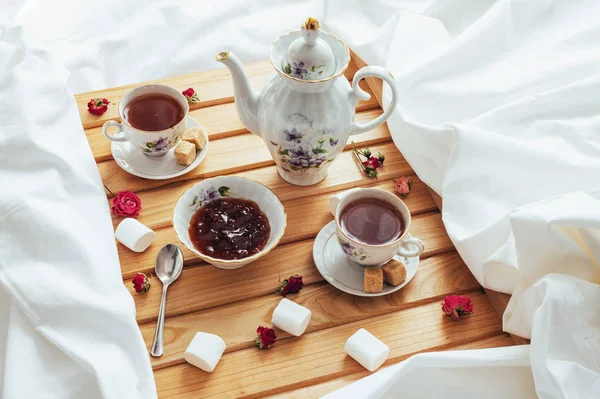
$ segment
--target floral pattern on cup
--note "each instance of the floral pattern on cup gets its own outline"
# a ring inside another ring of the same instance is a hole
[[[344,253],[349,256],[352,260],[359,261],[365,261],[368,257],[365,252],[363,248],[356,249],[356,247],[338,237],[338,241]]]
[[[285,73],[298,79],[307,80],[317,80],[321,78],[323,73],[327,71],[327,65],[312,65],[312,67],[308,68],[303,61],[298,63],[294,62],[290,63],[287,63],[283,69]]]
[[[310,120],[304,115],[300,113],[294,113],[287,118],[290,123],[289,128],[283,130],[281,142],[270,141],[272,145],[278,147],[277,155],[278,153],[281,168],[288,172],[293,171],[297,171],[301,172],[314,168],[318,169],[323,165],[333,161],[335,157],[341,150],[340,140],[335,136],[331,130],[321,126],[314,120]]]
[[[217,199],[224,197],[232,197],[236,196],[234,193],[230,192],[230,188],[225,186],[221,186],[217,188],[212,186],[205,190],[201,190],[198,194],[193,197],[192,203],[189,205],[192,210],[195,211],[199,208]]]
[[[183,131],[173,137],[173,139],[169,141],[168,137],[160,137],[156,140],[142,143],[142,151],[146,153],[158,153],[165,152],[174,147],[179,141],[183,133]]]

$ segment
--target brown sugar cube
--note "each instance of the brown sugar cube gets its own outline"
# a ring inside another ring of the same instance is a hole
[[[176,163],[187,166],[191,165],[194,161],[196,157],[196,149],[195,145],[189,142],[185,141],[181,141],[175,149],[174,153],[176,159]]]
[[[381,268],[366,268],[364,271],[364,291],[367,293],[378,293],[382,291],[383,287],[383,273]]]
[[[197,127],[193,128],[190,128],[185,131],[182,136],[182,140],[194,144],[198,151],[202,150],[206,142],[206,139],[203,132],[201,128]]]
[[[388,284],[395,286],[403,283],[406,279],[406,268],[402,262],[392,259],[382,267],[384,281]]]

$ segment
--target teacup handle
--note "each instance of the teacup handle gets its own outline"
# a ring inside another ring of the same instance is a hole
[[[123,131],[120,123],[112,120],[105,123],[102,128],[102,132],[104,136],[108,139],[112,141],[119,142],[123,142],[127,141],[127,137],[126,139],[125,134]],[[112,126],[116,126],[117,130],[112,136],[108,134],[108,128]]]
[[[335,218],[337,207],[342,198],[348,194],[358,190],[360,190],[360,188],[355,188],[348,190],[335,195],[331,196],[329,200],[329,205],[330,211]]]
[[[368,100],[371,96],[359,86],[359,81],[364,78],[370,76],[378,77],[384,81],[391,87],[392,97],[390,104],[387,106],[382,114],[376,118],[366,123],[361,123],[353,122],[351,128],[351,135],[363,133],[374,129],[386,121],[393,111],[397,103],[398,93],[395,81],[392,75],[384,68],[377,66],[367,66],[362,68],[355,74],[352,82],[351,101],[355,107],[359,100]]]
[[[424,249],[424,245],[420,239],[413,237],[405,238],[402,242],[400,248],[399,246],[398,255],[405,257],[412,257],[419,256],[423,253]],[[412,243],[417,248],[411,247],[412,248],[407,247]]]

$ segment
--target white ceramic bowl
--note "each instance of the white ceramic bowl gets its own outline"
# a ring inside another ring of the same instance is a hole
[[[184,193],[177,202],[174,212],[173,225],[180,240],[189,250],[205,261],[219,268],[226,269],[237,269],[269,253],[280,241],[285,229],[287,217],[283,206],[276,195],[267,187],[250,179],[232,176],[222,176],[206,179],[195,185]],[[208,202],[224,196],[247,199],[256,202],[260,208],[267,216],[270,226],[270,237],[264,248],[256,254],[246,258],[235,260],[227,260],[210,257],[197,250],[192,243],[188,231],[191,219],[197,209]]]

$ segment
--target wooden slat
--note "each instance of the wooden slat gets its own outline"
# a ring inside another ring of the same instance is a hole
[[[270,396],[264,399],[317,399],[323,396],[371,374],[371,373],[365,370],[360,372],[315,385],[301,388]],[[512,346],[514,344],[508,334],[502,334],[493,337],[453,347],[452,350],[468,350],[501,347]]]
[[[170,243],[180,244],[173,227],[168,227],[156,230],[156,239],[150,247],[143,253],[136,253],[127,249],[121,244],[117,243],[123,278],[127,279],[131,278],[138,272],[151,273],[154,268],[154,262],[161,247]],[[433,212],[415,216],[412,221],[411,234],[421,239],[425,245],[425,251],[422,256],[427,257],[446,252],[452,248],[452,244],[447,235],[441,219],[441,214]],[[293,242],[293,225],[288,228],[278,247],[269,254],[251,264],[255,266],[257,262],[268,261],[278,252],[288,250],[284,244]],[[182,245],[179,245],[183,253],[186,265],[205,263]],[[312,223],[308,226],[312,229],[312,233],[301,233],[307,237],[314,237],[324,225]],[[287,209],[288,214],[292,213]]]
[[[259,351],[254,348],[227,353],[222,358],[214,373],[206,373],[188,364],[178,365],[155,371],[155,376],[160,398],[195,398],[201,397],[235,398],[257,398],[295,388],[302,384],[314,384],[362,371],[362,367],[343,352],[343,342],[359,328],[365,328],[389,346],[391,350],[387,365],[396,363],[415,353],[425,351],[446,349],[499,335],[501,328],[500,321],[483,292],[470,293],[476,310],[470,318],[455,323],[441,314],[439,303],[431,303],[376,317],[323,330],[280,342],[268,351]],[[254,332],[249,330],[248,335],[252,336]]]
[[[110,119],[118,119],[118,103],[125,94],[133,88],[148,84],[161,84],[169,86],[181,91],[193,86],[200,99],[199,103],[190,105],[190,110],[220,104],[233,102],[233,88],[230,71],[225,68],[219,69],[160,79],[91,92],[82,93],[75,96],[84,129],[100,126]],[[263,88],[266,78],[274,71],[270,61],[262,61],[245,65],[245,69],[254,88],[258,90]],[[106,98],[113,103],[103,115],[99,116],[93,115],[87,112],[87,103],[90,99],[95,97]],[[352,79],[357,68],[352,60],[345,74],[348,79]],[[215,60],[215,68],[220,66]]]
[[[140,198],[144,207],[143,211],[137,219],[142,223],[152,229],[157,229],[172,226],[173,210],[180,196],[196,183],[189,183],[179,187],[139,193]],[[320,220],[324,223],[328,223],[328,203],[330,196],[334,194],[330,191],[312,195],[311,201],[303,200],[311,194],[311,190],[304,190],[303,195],[284,199],[286,208],[291,207],[288,213],[288,225],[293,226],[297,234],[304,234],[308,230],[301,228],[301,224],[316,223],[307,221],[306,215],[311,215],[311,218]],[[412,214],[417,214],[437,209],[424,184],[416,176],[412,176],[413,182],[411,194],[404,199]],[[395,183],[391,180],[384,181],[371,179],[371,181],[365,181],[365,185],[369,183],[368,187],[380,189],[393,192]],[[125,218],[113,215],[112,219],[114,228]],[[113,199],[108,199],[109,206]],[[303,213],[301,206],[306,207]],[[302,236],[296,240],[307,238]],[[290,230],[288,234],[294,234]],[[298,211],[294,212],[297,207]]]
[[[438,256],[424,260],[414,278],[405,288],[391,295],[374,298],[365,298],[353,296],[342,292],[325,282],[306,286],[299,294],[287,296],[293,301],[312,310],[312,318],[307,332],[312,332],[400,310],[432,301],[441,301],[446,295],[470,292],[481,288],[476,280],[455,253]],[[152,358],[153,368],[162,368],[184,362],[183,353],[197,331],[209,332],[220,336],[227,343],[227,352],[248,348],[254,346],[253,337],[248,337],[248,331],[253,331],[259,324],[270,325],[272,312],[282,298],[272,292],[278,287],[274,283],[270,288],[269,294],[253,299],[248,299],[206,310],[168,318],[165,327],[165,355],[160,358]],[[149,349],[152,344],[156,325],[155,322],[139,326]],[[276,333],[279,340],[291,338],[289,334],[277,329]],[[153,307],[156,313],[159,307]]]
[[[338,159],[331,165],[328,177],[322,182],[312,187],[308,191],[306,187],[291,185],[279,177],[275,166],[260,168],[242,172],[237,175],[262,183],[274,191],[281,201],[285,201],[299,198],[307,198],[314,195],[325,194],[345,190],[350,188],[371,186],[403,175],[410,176],[412,170],[397,150],[387,155],[385,167],[381,168],[379,181],[366,176],[358,167],[350,152],[342,153]],[[142,201],[143,207],[138,220],[153,229],[166,226],[172,217],[173,208],[180,197],[190,188],[201,180],[195,179],[188,181],[178,182],[156,190],[146,191],[138,193]],[[419,198],[423,198],[424,194],[419,180],[415,178],[415,185],[414,192]],[[123,218],[113,215],[113,224],[115,228]],[[413,195],[408,195],[407,201],[413,203],[408,207],[420,206],[414,203]],[[113,199],[108,199],[109,207]],[[390,145],[385,148],[391,148],[394,146]],[[429,205],[430,200],[425,199]],[[380,149],[385,147],[375,147]]]
[[[223,104],[192,110],[189,115],[193,118],[201,123],[206,130],[210,140],[215,140],[236,135],[248,133],[248,131],[239,119],[234,103]],[[101,126],[98,127],[88,128],[85,132],[90,146],[96,162],[100,162],[112,159],[111,148],[111,142],[103,136]],[[359,102],[356,109],[358,120],[363,122],[372,119],[380,114],[379,105],[373,96],[369,100]],[[368,85],[364,82],[361,82],[361,86],[369,93]],[[359,113],[372,110],[375,112],[361,116]]]
[[[169,288],[169,305],[166,312],[167,316],[180,315],[184,313],[268,294],[276,289],[280,280],[296,273],[303,275],[306,285],[322,281],[322,277],[316,269],[312,256],[313,240],[306,240],[279,246],[264,257],[242,268],[234,270],[224,270],[209,266],[185,268],[179,280]],[[133,292],[131,281],[126,276],[124,282],[136,301],[138,323],[150,322],[156,317],[160,296],[160,283],[155,280],[153,289],[144,295],[138,295]],[[424,231],[444,230],[435,214],[422,219],[417,218]],[[437,245],[437,252],[451,252],[453,248],[449,240],[441,240]],[[140,268],[150,273],[153,268],[145,268],[140,264]],[[425,239],[426,249],[433,243]],[[428,257],[425,252],[422,262]],[[228,296],[223,296],[222,292],[227,292]]]
[[[125,190],[137,192],[158,188],[179,181],[183,181],[198,178],[203,178],[244,171],[274,164],[272,157],[262,139],[252,134],[245,134],[222,139],[210,143],[209,154],[203,162],[193,170],[182,176],[167,180],[147,180],[132,175],[121,169],[113,160],[101,162],[98,165],[103,183],[113,193]],[[390,138],[389,131],[386,123],[371,131],[349,138],[346,149],[351,148],[350,142],[354,140],[359,145],[373,145],[388,142]],[[356,118],[363,119],[371,119],[373,111],[359,114]],[[397,152],[394,146],[391,147]]]

